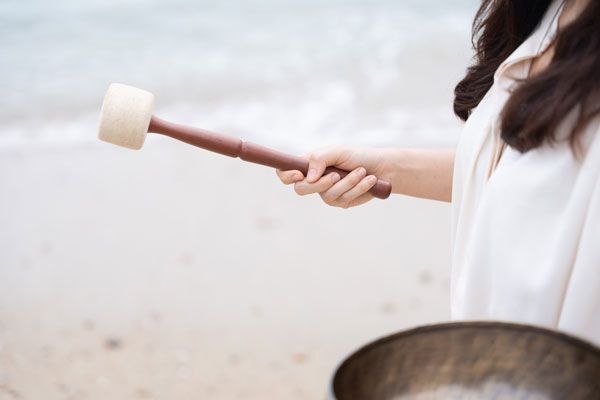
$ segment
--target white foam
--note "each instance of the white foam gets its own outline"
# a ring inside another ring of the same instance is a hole
[[[289,148],[304,148],[347,141],[366,144],[403,143],[441,144],[455,141],[458,126],[451,114],[452,88],[469,61],[469,22],[477,5],[475,0],[442,3],[432,0],[392,2],[383,0],[340,0],[230,1],[218,2],[182,0],[173,5],[156,0],[144,3],[144,14],[135,2],[99,1],[80,3],[63,0],[50,3],[41,0],[2,2],[0,13],[0,89],[1,148],[39,143],[59,145],[72,141],[87,141],[93,133],[106,84],[117,80],[147,89],[156,95],[157,111],[167,118],[228,131]]]

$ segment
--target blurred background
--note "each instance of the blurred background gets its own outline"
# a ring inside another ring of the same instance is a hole
[[[112,81],[144,88],[156,94],[156,114],[167,119],[235,135],[298,155],[324,145],[447,147],[456,145],[461,126],[452,113],[452,90],[471,59],[470,26],[477,0],[228,0],[224,1],[4,0],[0,2],[0,310],[0,399],[320,399],[325,395],[332,370],[348,354],[369,340],[409,327],[449,318],[449,205],[397,196],[350,210],[332,209],[315,198],[300,198],[278,182],[272,170],[225,158],[161,137],[149,137],[143,150],[136,152],[97,141],[97,119],[104,92]]]

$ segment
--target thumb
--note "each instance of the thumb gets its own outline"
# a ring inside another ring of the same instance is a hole
[[[344,151],[340,148],[326,148],[328,149],[319,150],[309,154],[309,166],[307,176],[307,180],[309,183],[313,183],[320,179],[324,172],[327,166],[335,165],[339,163]]]

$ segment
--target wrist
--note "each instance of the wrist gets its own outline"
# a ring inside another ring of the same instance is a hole
[[[377,169],[378,177],[393,184],[400,179],[403,172],[406,168],[406,161],[410,150],[399,148],[383,148],[377,149],[377,153],[378,165]]]

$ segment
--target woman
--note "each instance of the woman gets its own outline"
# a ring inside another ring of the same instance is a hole
[[[450,150],[427,150],[330,148],[310,154],[310,167],[306,178],[298,171],[277,172],[285,184],[293,184],[299,195],[318,193],[328,205],[347,208],[362,204],[373,198],[367,192],[378,177],[392,182],[394,193],[452,202],[452,249],[451,309],[453,319],[489,319],[514,321],[545,326],[566,331],[600,344],[600,0],[484,0],[474,21],[475,63],[455,89],[454,112],[466,122],[457,148]],[[334,173],[322,177],[325,167],[331,165],[353,171],[342,180]]]

